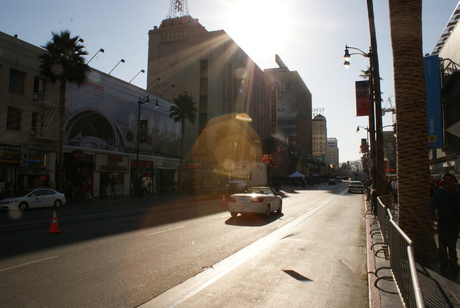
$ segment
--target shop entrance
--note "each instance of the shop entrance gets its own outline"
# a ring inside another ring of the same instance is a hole
[[[110,198],[115,198],[123,195],[123,173],[100,173],[100,188],[99,195],[101,199]]]

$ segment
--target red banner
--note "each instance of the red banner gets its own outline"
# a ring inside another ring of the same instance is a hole
[[[367,81],[356,81],[355,83],[356,97],[356,115],[359,116],[369,116],[370,114],[370,97],[369,82]]]

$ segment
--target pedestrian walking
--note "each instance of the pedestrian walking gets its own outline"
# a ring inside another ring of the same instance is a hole
[[[438,240],[440,264],[442,270],[448,270],[459,271],[458,258],[456,250],[456,243],[458,239],[460,227],[460,197],[459,184],[456,178],[453,174],[445,174],[443,177],[443,186],[435,191],[429,205],[429,208],[433,221],[437,221]]]

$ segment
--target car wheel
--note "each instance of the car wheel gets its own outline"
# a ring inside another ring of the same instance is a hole
[[[62,205],[62,201],[60,200],[56,200],[54,203],[54,207],[56,208],[60,208]]]
[[[237,217],[238,213],[236,212],[232,212],[230,213],[232,218],[233,218]]]
[[[269,205],[267,205],[265,213],[265,217],[268,218],[270,217],[271,213],[271,206]]]
[[[20,207],[18,208],[22,211],[24,211],[28,209],[28,204],[25,202],[21,202],[18,207]]]
[[[279,206],[279,209],[277,211],[278,214],[282,214],[282,206],[283,208],[282,201]]]

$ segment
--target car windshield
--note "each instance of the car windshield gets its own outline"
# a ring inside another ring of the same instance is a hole
[[[271,194],[272,192],[270,188],[260,187],[251,187],[245,192],[256,194]]]

